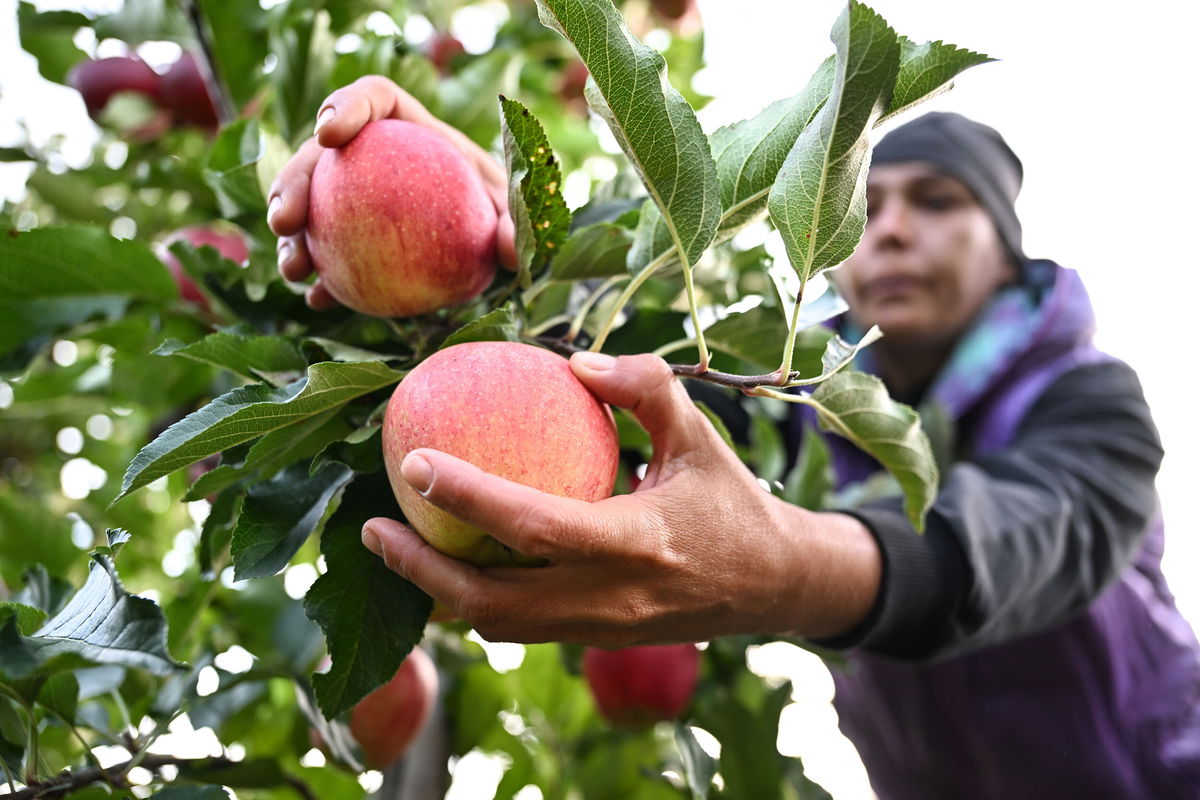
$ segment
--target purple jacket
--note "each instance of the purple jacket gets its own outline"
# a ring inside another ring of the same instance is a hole
[[[949,367],[929,391],[957,425],[960,459],[945,477],[930,523],[953,541],[957,559],[967,565],[962,598],[944,613],[946,634],[916,655],[873,644],[870,631],[850,644],[847,669],[833,669],[841,728],[858,748],[880,800],[1126,798],[1200,798],[1200,647],[1189,624],[1180,616],[1162,575],[1163,525],[1151,502],[1141,516],[1096,513],[1077,525],[1071,516],[1085,513],[1068,498],[1062,501],[1044,542],[1036,528],[1011,525],[993,518],[1021,507],[987,497],[1017,491],[1002,469],[1017,469],[1005,461],[1042,407],[1038,405],[1069,373],[1074,385],[1124,366],[1092,347],[1093,314],[1077,274],[1048,262],[1036,262],[1048,289],[1029,313],[994,307],[962,342]],[[830,436],[838,482],[844,487],[879,468],[846,442]],[[973,491],[986,500],[955,508],[951,494]],[[892,580],[920,582],[922,575],[905,575],[897,557]],[[885,517],[864,512],[862,517],[877,534]],[[1039,560],[1062,561],[1062,569],[1038,573]],[[1087,468],[1063,483],[1065,487],[1090,479]],[[1098,412],[1095,426],[1114,425],[1110,414]],[[1138,528],[1126,532],[1112,530],[1130,518]],[[1033,474],[1039,464],[1024,464],[1019,468]],[[888,580],[888,549],[885,545],[885,586]],[[1011,551],[1013,564],[997,566]],[[1039,609],[1021,614],[1022,604]]]

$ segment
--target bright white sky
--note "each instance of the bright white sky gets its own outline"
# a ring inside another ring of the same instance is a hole
[[[1090,289],[1100,319],[1100,345],[1134,365],[1140,373],[1168,452],[1159,483],[1168,526],[1167,571],[1181,606],[1192,621],[1200,621],[1200,581],[1194,580],[1200,549],[1186,496],[1193,490],[1186,454],[1200,452],[1200,434],[1190,415],[1194,397],[1181,372],[1197,359],[1188,355],[1197,300],[1197,255],[1183,245],[1200,209],[1187,192],[1200,184],[1191,110],[1200,73],[1194,60],[1194,32],[1200,28],[1200,5],[1188,0],[1147,0],[1104,8],[1078,0],[876,0],[868,3],[901,33],[917,41],[939,39],[1002,59],[966,72],[951,92],[926,104],[928,109],[955,110],[997,127],[1024,161],[1026,182],[1018,208],[1024,224],[1026,251],[1079,270]],[[821,60],[832,51],[828,31],[845,4],[839,0],[699,0],[705,21],[708,66],[699,88],[717,98],[700,115],[706,129],[752,115],[769,102],[798,91]],[[16,114],[27,116],[37,138],[82,125],[82,106],[67,89],[58,94],[41,83],[29,62],[16,54],[15,0],[0,0],[0,145],[14,141]],[[842,800],[870,796],[846,762],[809,744],[807,767]],[[15,192],[13,172],[0,169],[0,198]],[[804,672],[807,681],[819,681],[817,672]],[[796,726],[812,731],[812,717]]]

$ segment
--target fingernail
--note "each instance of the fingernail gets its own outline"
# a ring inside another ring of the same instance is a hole
[[[267,213],[268,222],[270,223],[280,210],[282,206],[282,197],[276,194],[270,201]]]
[[[422,494],[427,493],[433,481],[434,475],[433,467],[427,459],[421,456],[410,454],[403,461],[401,465],[401,473],[403,478],[417,491]]]
[[[320,131],[322,127],[335,118],[337,112],[335,108],[331,106],[328,106],[321,110],[317,119],[314,131],[314,136]]]
[[[285,240],[282,240],[277,251],[277,262],[280,267],[291,258],[293,250],[291,243]]]
[[[381,556],[383,552],[382,544],[378,536],[368,527],[364,527],[361,534],[361,539],[364,546],[375,555]]]
[[[586,351],[577,353],[571,357],[574,362],[590,370],[598,372],[612,370],[616,364],[616,359],[611,356],[595,352]]]

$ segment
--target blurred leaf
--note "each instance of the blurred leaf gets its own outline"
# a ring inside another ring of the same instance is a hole
[[[632,242],[632,234],[627,228],[611,223],[597,223],[572,232],[551,264],[551,277],[556,280],[571,281],[622,274],[626,272],[626,257]]]
[[[26,733],[26,726],[23,722],[14,702],[0,693],[0,764],[15,775],[23,774]]]
[[[537,0],[540,20],[571,41],[590,73],[587,94],[589,104],[606,122],[643,181],[688,265],[694,264],[714,238],[721,213],[719,180],[707,139],[690,105],[664,78],[667,65],[659,52],[637,41],[610,0]]]
[[[75,674],[71,672],[59,672],[48,677],[40,689],[37,699],[39,704],[51,710],[64,721],[68,724],[74,724],[79,700],[80,686]]]
[[[835,23],[831,36],[837,49],[836,73],[828,99],[812,123],[803,130],[783,164],[767,201],[771,220],[782,236],[792,265],[804,286],[810,277],[841,262],[851,254],[861,238],[866,218],[866,175],[869,164],[870,132],[887,107],[899,66],[900,46],[895,32],[871,9],[853,0]]]
[[[828,429],[850,440],[858,447],[872,456],[896,477],[904,493],[906,513],[910,522],[920,531],[924,531],[924,515],[933,503],[938,485],[938,474],[929,441],[921,427],[920,418],[912,409],[891,399],[879,378],[861,372],[841,371],[825,381],[810,397],[810,403],[817,411],[820,422]]]
[[[437,83],[437,103],[441,118],[482,146],[489,147],[500,130],[500,121],[496,104],[498,95],[515,90],[516,69],[524,58],[521,53],[500,47],[472,60],[461,71]]]
[[[350,400],[396,382],[402,376],[379,362],[348,364],[326,362],[310,366],[306,377],[284,387],[269,387],[262,384],[240,387],[225,394],[171,426],[137,454],[127,469],[118,499],[162,476],[195,462],[207,456],[341,406]]]
[[[675,727],[675,742],[681,754],[686,778],[693,800],[707,800],[713,777],[716,773],[719,765],[717,760],[711,757],[700,745],[690,726],[678,722]]]
[[[78,225],[41,228],[23,232],[0,228],[0,371],[19,369],[53,336],[96,317],[115,320],[136,300],[164,302],[176,298],[177,289],[167,270],[143,243],[115,239],[99,228]]]
[[[786,456],[784,452],[782,437],[777,422],[766,414],[754,414],[751,419],[750,438],[752,459],[756,476],[770,483],[777,481],[781,476],[786,465]]]
[[[196,785],[175,784],[166,787],[150,796],[159,800],[229,800],[230,796],[223,787],[212,785]]]
[[[438,349],[444,349],[461,343],[485,341],[519,341],[518,322],[514,317],[511,302],[484,315],[463,326],[446,338]]]
[[[223,760],[181,764],[179,772],[180,780],[221,785],[236,789],[267,789],[286,786],[289,777],[276,758],[254,758],[236,762]]]
[[[24,636],[30,635],[43,624],[48,616],[46,612],[39,608],[12,601],[0,601],[0,623],[7,621],[10,617],[15,618],[18,632]]]
[[[336,40],[330,30],[329,12],[296,5],[286,7],[287,17],[272,27],[269,38],[269,51],[277,57],[276,67],[268,77],[276,93],[274,105],[283,136],[294,145],[311,134],[319,105],[327,93],[327,82],[333,67]]]
[[[709,347],[734,356],[767,372],[779,369],[788,332],[788,326],[777,310],[760,305],[747,311],[729,315],[706,328],[704,334]],[[797,329],[793,365],[804,374],[819,369],[827,344],[834,336],[832,331],[823,327],[811,326]]]
[[[73,65],[87,58],[86,54],[74,44],[75,33],[81,28],[88,26],[90,21],[84,14],[75,11],[61,10],[39,12],[34,4],[22,1],[18,3],[17,14],[21,48],[37,59],[39,73],[48,80],[65,84],[67,73]]]
[[[268,51],[266,30],[269,12],[263,10],[260,4],[230,3],[219,0],[194,0],[213,34],[210,38],[214,61],[214,68],[219,80],[228,90],[232,99],[239,107],[244,106],[261,87],[263,61]]]
[[[175,40],[187,38],[190,34],[190,28],[187,20],[176,4],[165,0],[125,0],[117,12],[97,19],[93,26],[99,39],[116,38],[133,45],[152,40]]]
[[[253,380],[264,378],[278,386],[279,382],[270,380],[274,375],[305,370],[307,363],[295,341],[284,336],[247,336],[230,332],[216,332],[196,342],[186,343],[172,339],[167,340],[154,351],[154,355],[176,355],[207,363],[230,370]]]
[[[71,522],[63,516],[52,511],[40,496],[27,494],[4,482],[0,482],[0,528],[4,533],[0,538],[0,577],[15,585],[21,580],[30,580],[26,568],[42,565],[53,574],[65,573],[79,556],[79,550],[71,542]],[[27,599],[20,601],[50,611],[49,607],[42,605],[39,595],[27,595]]]
[[[221,131],[213,145],[205,164],[203,172],[204,179],[216,196],[223,217],[234,219],[241,217],[262,217],[266,211],[265,197],[259,184],[256,165],[263,154],[263,143],[258,124],[254,119],[240,119],[230,124]]]
[[[0,147],[0,162],[11,163],[33,161],[34,157],[29,154],[21,147]]]
[[[289,467],[269,481],[251,486],[232,538],[232,550],[236,580],[274,575],[284,568],[320,522],[333,496],[349,482],[353,475],[352,470],[340,465],[329,465],[314,475],[308,475],[308,464],[300,463]]]
[[[502,134],[509,178],[508,192],[509,210],[515,225],[515,241],[521,275],[521,284],[528,287],[530,274],[540,272],[548,260],[561,249],[571,222],[571,214],[562,196],[563,178],[560,166],[548,142],[540,122],[519,102],[501,96],[500,101]]]
[[[781,797],[782,760],[776,748],[780,711],[790,701],[791,685],[785,684],[766,693],[759,708],[752,707],[730,691],[723,691],[697,722],[703,728],[710,731],[721,743],[719,771],[725,781],[722,796],[732,798],[752,798],[764,800]]]
[[[43,564],[37,563],[26,567],[22,574],[23,588],[13,596],[14,602],[38,608],[48,615],[57,613],[67,601],[75,589],[64,579],[50,574]],[[78,553],[72,546],[73,555]]]
[[[991,57],[938,41],[917,44],[905,37],[900,37],[901,51],[899,71],[890,103],[882,121],[905,111],[929,98],[951,88],[951,80],[959,73],[970,67],[993,61]]]
[[[705,416],[713,426],[724,442],[731,448],[735,448],[735,443],[727,425],[723,419],[705,403],[701,401],[693,401],[697,407]]]
[[[798,460],[786,478],[783,494],[783,499],[794,505],[811,510],[823,510],[826,506],[826,499],[834,488],[830,449],[824,438],[813,427],[806,427],[803,441]]]
[[[340,506],[326,524],[321,539],[321,551],[326,560],[327,570],[311,587],[305,599],[306,614],[323,628],[332,660],[330,672],[313,676],[313,686],[321,710],[328,719],[343,713],[393,676],[402,661],[421,638],[433,603],[427,595],[389,569],[384,562],[361,545],[362,524],[374,516],[397,517],[399,510],[385,475],[361,476],[347,487]]]

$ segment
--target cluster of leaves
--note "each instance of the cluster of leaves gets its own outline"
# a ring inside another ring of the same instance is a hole
[[[845,259],[862,233],[869,132],[985,58],[941,43],[915,45],[855,1],[832,28],[835,50],[804,90],[747,120],[704,134],[689,76],[699,63],[700,38],[674,36],[665,54],[641,43],[611,0],[513,2],[490,51],[460,59],[445,76],[402,33],[409,8],[375,0],[331,4],[293,0],[266,9],[201,0],[183,5],[139,0],[100,18],[19,4],[22,44],[55,82],[81,57],[79,29],[124,42],[175,41],[208,57],[225,107],[242,110],[215,134],[178,128],[153,141],[121,142],[103,132],[94,165],[63,172],[53,151],[11,147],[3,158],[35,160],[27,198],[0,222],[0,399],[6,406],[0,431],[0,760],[9,779],[39,786],[64,767],[73,770],[58,795],[88,785],[123,786],[134,766],[153,768],[156,789],[172,766],[180,783],[158,794],[220,798],[226,785],[255,798],[290,793],[341,797],[362,791],[348,774],[306,766],[310,727],[321,731],[333,759],[358,766],[335,729],[355,702],[389,678],[412,647],[425,636],[450,684],[446,700],[450,755],[478,749],[508,757],[499,798],[534,783],[548,797],[821,796],[795,763],[778,757],[773,740],[789,687],[770,688],[745,668],[745,640],[712,642],[691,720],[722,742],[719,762],[700,749],[688,725],[634,735],[609,731],[591,709],[570,648],[530,647],[520,668],[500,674],[454,625],[427,626],[431,601],[360,547],[359,529],[372,516],[401,516],[382,472],[379,433],[382,406],[405,371],[442,346],[487,339],[540,341],[555,347],[670,354],[681,372],[756,395],[743,430],[720,426],[759,476],[793,502],[819,507],[829,490],[818,437],[790,471],[778,424],[786,401],[810,404],[825,424],[872,453],[896,475],[916,523],[932,497],[936,471],[914,413],[890,401],[877,380],[847,369],[857,349],[820,324],[843,310],[833,296],[801,303],[807,280]],[[387,75],[486,148],[498,143],[508,169],[520,267],[467,306],[401,321],[306,309],[300,289],[275,277],[264,187],[309,131],[313,114],[329,91],[371,73]],[[211,301],[208,310],[184,303],[152,246],[177,227],[218,220],[237,225],[251,248],[246,267],[180,241],[169,248]],[[591,125],[558,95],[563,67],[578,57],[591,73],[586,99],[623,153],[604,153]],[[214,731],[226,750],[200,758],[166,757],[153,746],[181,715]],[[791,265],[775,265],[763,246],[739,247],[734,235],[754,225],[779,231]],[[588,181],[590,201],[570,210],[563,187],[598,159],[612,165],[616,179]],[[632,463],[649,458],[649,442],[633,421],[618,413],[622,444]],[[84,763],[101,744],[125,749],[120,766]],[[90,488],[64,494],[68,466],[81,464]],[[253,655],[253,666],[235,672],[223,658],[235,647]],[[117,549],[124,580],[158,603],[129,594],[116,576]],[[62,431],[73,430],[83,444],[63,448]],[[444,29],[445,3],[426,15]],[[309,678],[326,651],[332,669]],[[739,393],[714,389],[713,407]],[[235,741],[246,757],[227,758]]]

